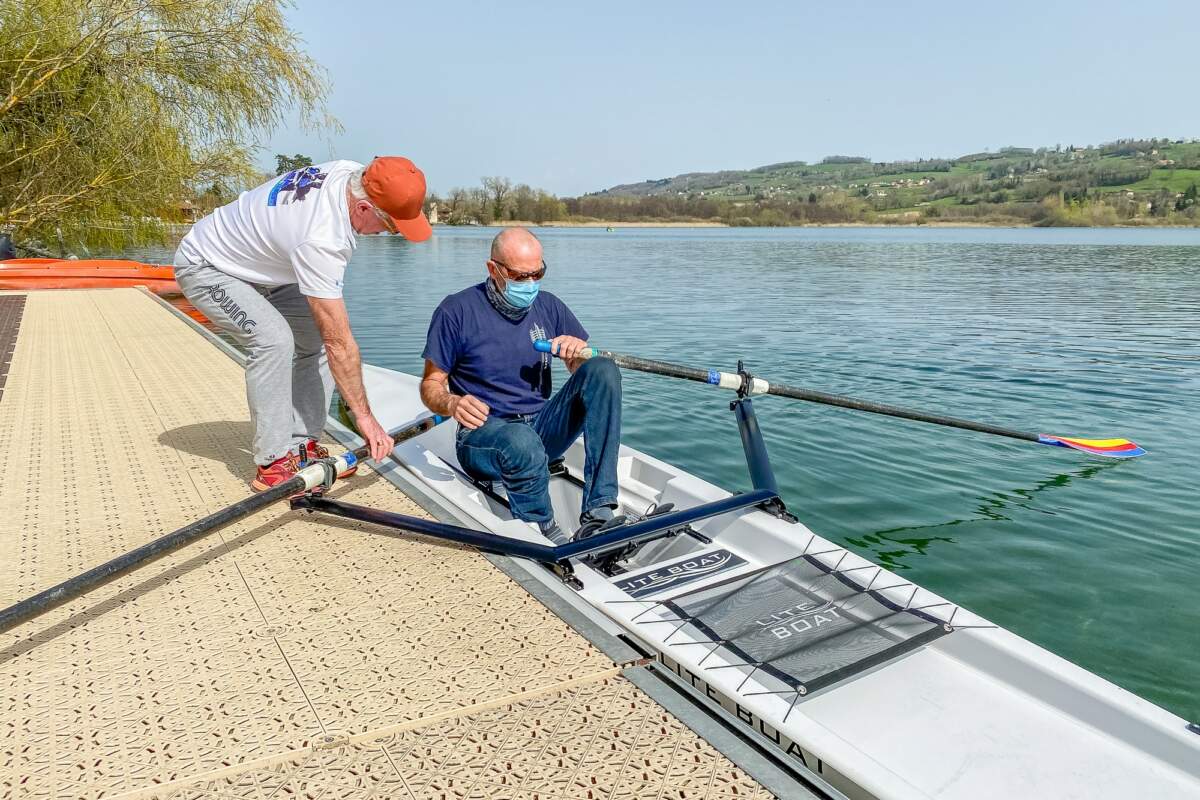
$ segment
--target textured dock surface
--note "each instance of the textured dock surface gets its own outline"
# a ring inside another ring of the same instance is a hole
[[[472,551],[292,512],[280,503],[0,636],[0,797],[353,798],[741,798],[770,796],[764,789],[626,680],[611,660],[483,558]],[[138,290],[38,292],[0,305],[0,322],[17,318],[15,342],[6,347],[0,324],[0,362],[9,362],[0,403],[0,580],[0,604],[4,607],[247,495],[249,426],[241,369],[204,337]],[[408,499],[369,469],[334,489],[359,503],[420,514]]]

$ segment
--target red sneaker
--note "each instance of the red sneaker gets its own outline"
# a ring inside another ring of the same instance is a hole
[[[298,457],[290,451],[287,455],[266,466],[258,466],[255,478],[251,481],[250,485],[254,492],[263,492],[289,480],[296,476],[299,468]]]
[[[330,456],[329,450],[323,446],[315,439],[311,439],[302,445],[299,460],[301,468],[306,466],[309,459],[322,459]],[[341,472],[336,476],[339,480],[353,476],[357,471],[357,462],[356,464]]]

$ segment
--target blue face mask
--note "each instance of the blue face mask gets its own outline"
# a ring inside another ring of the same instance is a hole
[[[518,308],[526,308],[532,305],[538,294],[541,281],[530,281],[516,282],[507,280],[503,294],[508,302]]]

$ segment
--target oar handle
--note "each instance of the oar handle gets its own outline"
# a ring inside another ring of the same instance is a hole
[[[539,352],[555,354],[554,345],[550,340],[534,340],[534,347]],[[581,351],[578,357],[586,359],[593,357],[598,351],[591,347],[588,347]]]

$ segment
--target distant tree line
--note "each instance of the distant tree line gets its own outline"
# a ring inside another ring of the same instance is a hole
[[[482,177],[480,186],[471,188],[455,187],[445,195],[429,194],[425,208],[429,213],[436,207],[439,221],[450,225],[488,225],[505,221],[520,221],[538,224],[563,219],[567,216],[565,204],[554,195],[541,189],[535,189],[526,184],[513,184],[507,177]]]
[[[1200,224],[1200,191],[1194,183],[1182,194],[1165,190],[1137,195],[1099,190],[1104,184],[1054,184],[1051,180],[1032,188],[1026,184],[989,181],[984,173],[948,177],[919,209],[903,211],[904,195],[877,197],[866,187],[853,191],[812,191],[801,197],[766,197],[743,201],[700,195],[627,196],[606,194],[559,198],[549,192],[495,177],[484,178],[478,188],[455,189],[443,196],[430,195],[427,210],[437,205],[439,221],[450,225],[489,225],[501,222],[551,223],[556,222],[716,222],[733,226],[776,227],[821,224],[915,224],[947,222],[1059,226],[1090,226],[1147,223]]]
[[[559,198],[548,192],[522,184],[514,185],[506,178],[488,177],[482,179],[479,187],[453,189],[444,195],[432,194],[427,200],[427,213],[436,206],[438,221],[452,225],[489,225],[501,222],[526,222],[541,224],[560,221],[661,222],[717,222],[735,226],[779,226],[838,223],[861,221],[871,209],[866,202],[842,192],[812,193],[803,202],[781,199],[744,203],[699,196],[664,196],[632,197],[599,195]]]

